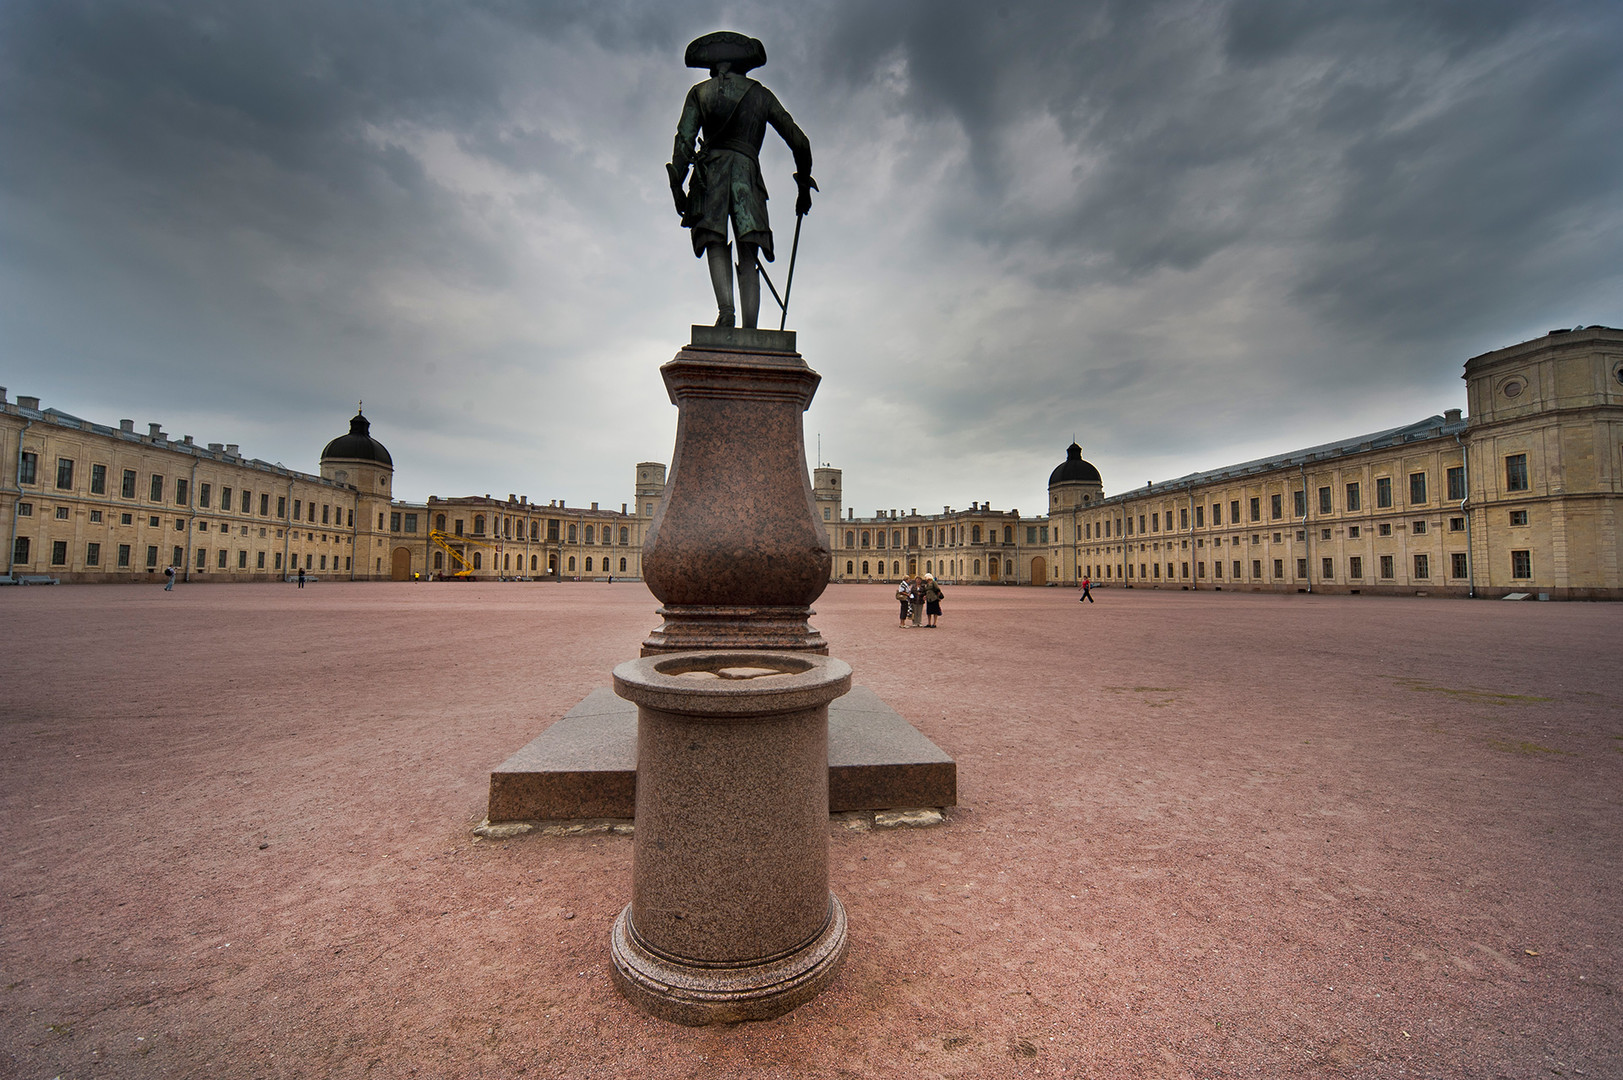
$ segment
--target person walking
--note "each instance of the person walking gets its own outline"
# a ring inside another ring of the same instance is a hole
[[[304,589],[306,582],[306,577],[304,569],[300,567],[298,572],[297,585],[298,589]]]
[[[175,568],[172,565],[165,568],[166,583],[164,587],[164,591],[172,591],[176,576]]]
[[[1079,602],[1094,602],[1091,592],[1091,577],[1085,574],[1081,582],[1082,594],[1079,598]]]
[[[936,628],[938,619],[941,613],[940,602],[943,596],[943,591],[932,575],[928,572],[924,577],[922,593],[925,603],[925,613],[928,619],[925,628]]]
[[[917,576],[909,577],[911,622],[914,628],[920,627],[924,609],[924,580]]]

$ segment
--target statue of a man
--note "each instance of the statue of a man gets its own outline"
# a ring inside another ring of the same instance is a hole
[[[700,36],[686,48],[685,65],[710,69],[710,78],[694,86],[687,95],[667,170],[683,226],[690,229],[695,255],[706,256],[718,307],[717,326],[735,326],[731,262],[727,231],[729,218],[738,250],[739,295],[743,327],[757,327],[760,296],[758,253],[774,261],[773,239],[767,211],[767,194],[758,160],[768,124],[785,140],[793,156],[798,193],[795,214],[804,215],[811,206],[811,190],[816,190],[809,141],[771,91],[746,75],[767,61],[761,41],[729,31]],[[688,192],[681,189],[691,165],[694,174]]]

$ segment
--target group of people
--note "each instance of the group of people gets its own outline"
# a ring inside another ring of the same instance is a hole
[[[896,595],[900,605],[899,627],[908,627],[910,619],[913,627],[921,626],[921,615],[929,620],[923,624],[925,628],[936,628],[941,609],[940,604],[944,593],[932,574],[927,573],[921,577],[916,576],[904,578],[898,583]]]

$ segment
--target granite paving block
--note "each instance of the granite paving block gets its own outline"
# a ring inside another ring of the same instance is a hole
[[[594,691],[491,773],[488,817],[491,822],[634,817],[637,708],[605,686]],[[829,799],[831,812],[956,805],[956,762],[866,687],[856,686],[829,708]]]

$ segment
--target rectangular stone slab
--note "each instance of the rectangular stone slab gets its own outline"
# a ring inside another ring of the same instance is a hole
[[[488,817],[491,822],[633,817],[635,803],[637,708],[605,686],[594,691],[491,773]],[[867,688],[859,685],[830,705],[829,724],[830,812],[917,807],[940,807],[956,805],[956,762]]]

